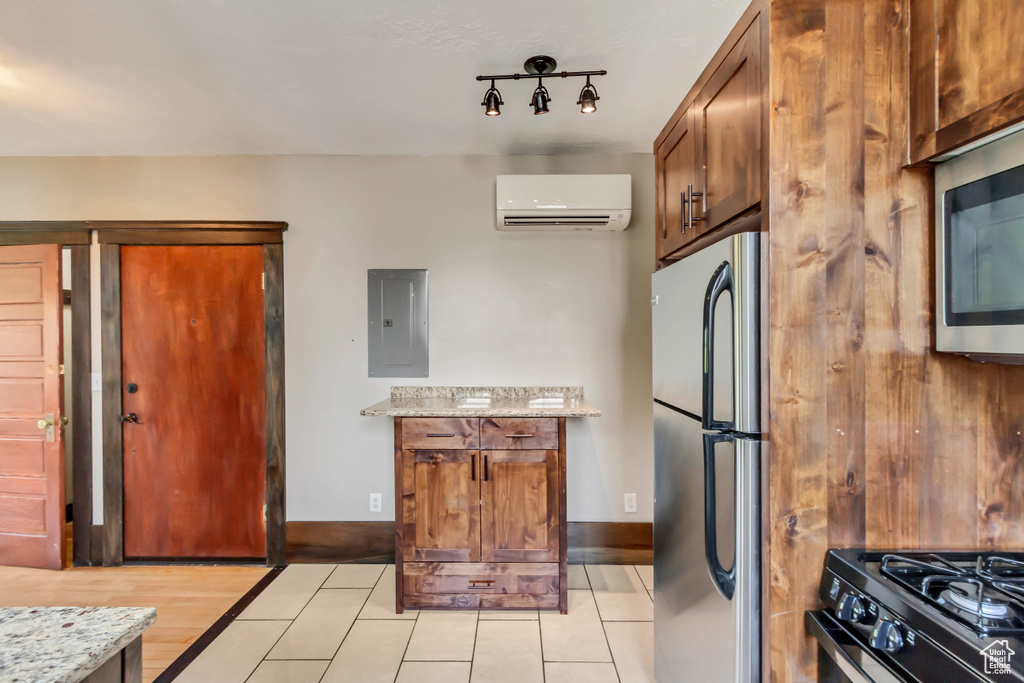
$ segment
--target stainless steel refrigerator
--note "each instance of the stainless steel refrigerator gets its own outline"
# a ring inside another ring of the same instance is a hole
[[[759,234],[747,232],[724,239],[652,275],[655,484],[654,527],[655,670],[657,683],[747,683],[760,680],[760,437]]]

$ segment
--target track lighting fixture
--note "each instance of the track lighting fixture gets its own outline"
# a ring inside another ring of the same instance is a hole
[[[595,88],[590,82],[590,77],[587,76],[586,84],[581,91],[577,104],[581,105],[581,112],[585,114],[596,112],[596,100],[600,99]]]
[[[499,107],[504,104],[501,98],[499,91],[495,88],[493,79],[490,87],[485,94],[482,104],[486,108],[485,112],[487,116],[496,116],[500,115],[500,111]]]
[[[596,88],[590,83],[590,77],[606,75],[606,70],[555,73],[556,61],[550,57],[541,55],[532,57],[524,63],[525,74],[512,74],[475,77],[479,81],[491,80],[491,86],[486,92],[482,103],[488,116],[500,116],[499,106],[504,104],[494,84],[495,80],[517,80],[536,77],[539,83],[530,102],[535,115],[549,112],[548,104],[553,100],[543,84],[543,78],[557,77],[564,78],[586,76],[586,84],[581,91],[577,102],[581,107],[581,113],[593,113],[596,109],[596,102],[599,98]]]
[[[535,115],[548,113],[548,103],[551,99],[546,89],[540,81],[538,81],[538,86],[534,93],[530,104],[533,106]]]

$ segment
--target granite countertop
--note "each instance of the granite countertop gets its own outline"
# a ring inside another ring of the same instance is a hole
[[[143,633],[156,619],[155,608],[10,607],[0,609],[0,681],[23,683],[74,683],[81,681]]]
[[[417,417],[599,417],[602,411],[584,399],[582,387],[391,387],[391,398],[359,411],[364,416]]]

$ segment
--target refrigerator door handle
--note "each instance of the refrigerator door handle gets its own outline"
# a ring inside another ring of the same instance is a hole
[[[714,315],[719,297],[726,291],[732,293],[733,285],[732,268],[728,261],[723,261],[714,273],[707,287],[703,310],[703,364],[702,387],[702,425],[705,430],[714,431],[731,431],[735,428],[732,422],[714,420],[714,338],[715,332]]]
[[[705,522],[705,553],[707,565],[713,582],[720,593],[728,600],[732,600],[735,591],[736,575],[736,561],[728,572],[720,563],[717,542],[717,512],[716,501],[715,444],[725,442],[736,442],[732,434],[703,434]]]

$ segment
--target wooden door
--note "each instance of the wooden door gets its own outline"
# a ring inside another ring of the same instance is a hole
[[[702,170],[702,183],[698,214],[705,218],[700,223],[701,232],[706,232],[738,216],[760,202],[761,170],[761,117],[760,20],[755,20],[738,41],[698,95],[695,127],[699,132],[698,165]]]
[[[558,456],[557,450],[517,450],[513,451],[482,451],[483,471],[481,486],[481,559],[485,562],[557,562],[559,558]]]
[[[122,403],[124,416],[136,415],[138,422],[123,422],[124,466],[124,553],[126,557],[167,558],[266,557],[265,500],[265,343],[262,248],[257,246],[179,247],[126,246],[121,249],[122,345]]]
[[[656,158],[657,229],[656,236],[656,253],[659,260],[667,257],[696,237],[698,221],[693,221],[691,210],[695,205],[690,196],[690,188],[698,189],[699,183],[696,171],[696,155],[693,128],[693,109],[692,105],[680,119],[657,151]]]
[[[61,427],[62,367],[62,293],[59,245],[0,247],[0,564],[55,569],[63,568],[65,560],[64,526],[65,522],[64,474],[64,453]]]
[[[403,535],[403,558],[407,561],[426,561],[455,562],[478,561],[480,556],[479,505],[480,490],[477,474],[478,450],[404,450],[403,455],[403,499],[402,503]]]

